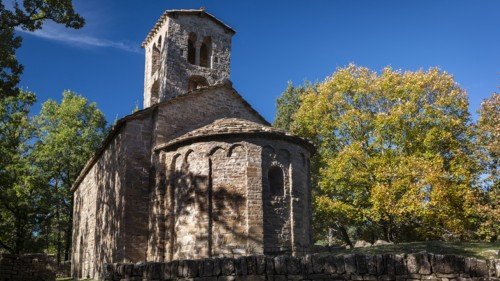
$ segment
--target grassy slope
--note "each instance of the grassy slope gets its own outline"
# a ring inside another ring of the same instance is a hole
[[[390,253],[394,254],[409,253],[414,253],[424,251],[437,254],[454,254],[458,255],[469,256],[486,259],[493,258],[500,258],[499,254],[495,254],[500,250],[500,242],[493,243],[471,242],[450,242],[431,241],[427,242],[415,242],[376,246],[362,248],[346,249],[338,250],[338,253],[366,253],[377,254]]]

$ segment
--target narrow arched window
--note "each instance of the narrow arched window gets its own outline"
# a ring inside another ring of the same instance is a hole
[[[268,174],[268,179],[270,190],[271,197],[272,196],[283,196],[284,194],[284,175],[283,171],[280,167],[276,166],[273,166],[269,169]]]
[[[205,37],[200,48],[200,66],[205,67],[211,67],[211,59],[212,45],[211,38],[209,37]]]
[[[196,40],[196,34],[192,33],[189,34],[188,43],[188,56],[187,58],[189,63],[194,64],[196,64],[196,46],[195,48]]]
[[[159,69],[160,65],[160,50],[155,43],[152,48],[152,68],[151,75],[154,75],[157,70]]]

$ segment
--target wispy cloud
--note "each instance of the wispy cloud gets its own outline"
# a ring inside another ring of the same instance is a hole
[[[19,32],[33,36],[49,40],[55,41],[74,46],[81,47],[106,48],[113,48],[128,52],[136,53],[141,54],[141,50],[138,46],[128,43],[118,41],[114,41],[97,37],[79,34],[75,34],[76,30],[72,32],[57,28],[53,28],[53,27],[49,25],[45,25],[43,29],[32,32],[27,31],[20,29],[15,29]]]

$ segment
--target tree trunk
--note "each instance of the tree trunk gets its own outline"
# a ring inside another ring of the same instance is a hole
[[[348,233],[347,232],[347,231],[344,226],[340,226],[340,230],[342,237],[342,238],[344,241],[345,242],[351,247],[349,248],[353,248],[354,245],[353,244],[349,237]]]
[[[61,225],[60,218],[60,207],[59,200],[57,200],[56,213],[56,222],[57,240],[56,242],[57,246],[57,255],[56,253],[57,260],[57,264],[59,265],[61,261],[61,252],[62,248],[61,237],[61,230],[60,223]]]

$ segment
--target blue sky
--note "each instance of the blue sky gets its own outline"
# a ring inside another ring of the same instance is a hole
[[[110,122],[132,112],[136,104],[142,107],[144,56],[140,44],[163,11],[169,9],[206,7],[208,11],[235,29],[237,33],[233,38],[231,79],[236,89],[270,122],[274,119],[276,99],[285,88],[288,80],[298,84],[306,80],[321,81],[336,69],[352,62],[378,71],[389,65],[396,69],[414,70],[436,66],[454,75],[455,79],[469,94],[471,113],[475,114],[482,100],[500,88],[500,0],[466,1],[459,0],[427,1],[369,1],[345,0],[259,1],[209,0],[199,1],[151,0],[147,1],[129,0],[75,0],[76,9],[86,18],[87,24],[83,29],[75,31],[49,23],[40,31],[34,34],[20,33],[25,40],[17,55],[26,68],[20,85],[38,94],[38,104],[33,111],[38,112],[40,104],[49,98],[60,100],[62,91],[70,89],[96,102]]]

